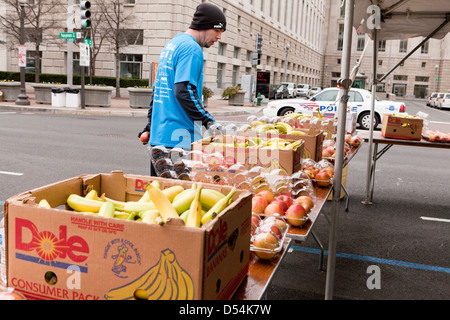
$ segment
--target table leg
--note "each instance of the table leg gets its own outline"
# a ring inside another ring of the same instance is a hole
[[[318,245],[320,249],[319,264],[319,270],[321,271],[325,271],[323,267],[324,253],[324,248],[319,239],[315,234],[314,231],[311,231],[311,233],[314,239]]]

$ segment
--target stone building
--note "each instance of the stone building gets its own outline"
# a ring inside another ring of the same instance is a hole
[[[228,86],[241,84],[244,75],[254,75],[260,71],[270,74],[270,84],[285,82],[304,83],[320,87],[334,86],[340,77],[343,19],[341,1],[321,0],[209,0],[224,10],[227,20],[227,30],[220,41],[210,48],[204,50],[205,63],[204,74],[204,85],[211,88],[217,96]],[[122,36],[120,40],[119,71],[121,76],[147,79],[151,82],[153,66],[158,60],[159,54],[167,41],[179,32],[183,32],[188,28],[196,7],[202,0],[121,0],[120,12]],[[449,47],[450,35],[442,40],[430,40],[426,47],[413,55],[383,83],[379,85],[379,90],[403,96],[423,96],[435,91],[446,91],[450,88],[449,67]],[[67,74],[68,41],[59,38],[59,33],[67,31],[67,4],[60,4],[58,11],[45,19],[52,19],[54,27],[44,30],[39,50],[41,57],[41,73]],[[384,74],[404,55],[421,40],[416,38],[405,41],[387,41],[379,46],[379,73]],[[95,61],[95,76],[115,76],[115,46],[110,38],[105,38],[101,44],[99,35],[95,32],[93,53],[99,51]],[[362,49],[367,42],[368,47],[362,61],[357,85],[370,89],[371,59],[371,41],[367,36],[354,34],[352,53],[352,65],[360,57]],[[0,71],[18,71],[17,60],[17,40],[0,24],[0,57]],[[27,71],[33,71],[35,43],[27,41]],[[113,12],[114,1],[99,0],[92,1],[93,25],[96,26],[100,3],[106,1]],[[255,67],[251,59],[256,51],[256,38],[262,36],[260,63]],[[79,47],[73,43],[73,74],[79,73]],[[72,0],[74,4],[74,31],[79,31],[79,0]],[[3,1],[0,5],[0,16],[12,16],[11,9]],[[31,6],[36,1],[28,0]]]

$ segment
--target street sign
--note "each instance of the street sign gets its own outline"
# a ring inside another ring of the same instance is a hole
[[[84,39],[84,43],[90,45],[88,46],[92,46],[92,40],[90,39]]]
[[[80,53],[80,66],[87,67],[89,67],[90,63],[90,52],[89,45],[85,43],[79,43]]]
[[[82,37],[82,36],[81,32],[63,32],[65,33],[60,33],[59,35],[61,39],[78,39]]]

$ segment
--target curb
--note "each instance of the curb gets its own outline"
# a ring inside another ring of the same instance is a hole
[[[0,105],[0,111],[13,111],[22,113],[27,112],[36,112],[43,113],[60,114],[83,115],[111,116],[118,116],[141,117],[147,117],[147,110],[138,111],[126,110],[112,110],[106,107],[104,110],[94,109],[84,109],[64,107],[59,108],[49,107],[19,106],[13,105]],[[234,111],[220,111],[208,110],[212,116],[219,116],[240,115],[251,114],[259,111],[262,109],[259,109],[252,112],[244,110],[240,111],[232,110]]]

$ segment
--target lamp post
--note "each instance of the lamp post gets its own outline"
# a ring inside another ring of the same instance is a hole
[[[437,92],[438,78],[438,72],[439,66],[437,63],[435,66],[435,79],[434,92]]]
[[[285,63],[284,78],[284,82],[287,82],[287,69],[288,59],[288,55],[290,47],[290,43],[288,42],[286,46],[286,56]]]
[[[26,93],[25,80],[25,67],[21,65],[20,70],[20,77],[21,85],[20,92],[15,102],[15,104],[20,105],[30,105],[30,102]],[[25,11],[25,7],[26,1],[24,0],[20,0],[19,2],[21,10],[20,11],[20,45],[24,45],[25,43],[25,31],[24,27]]]

